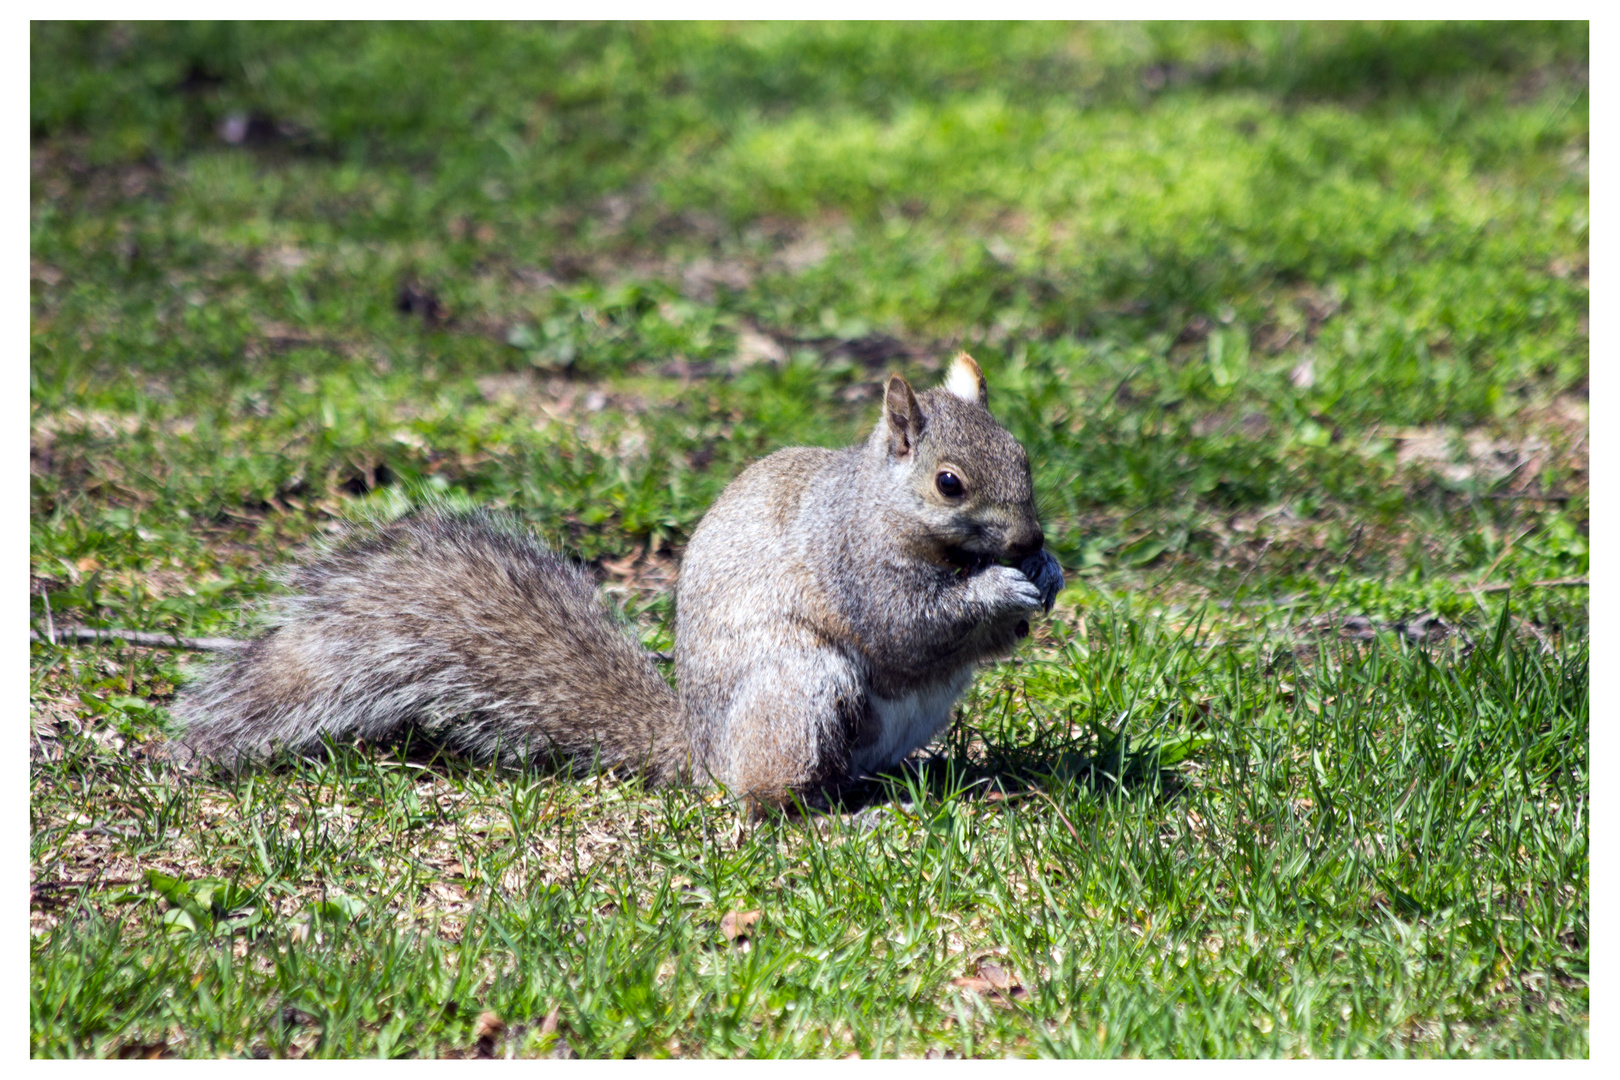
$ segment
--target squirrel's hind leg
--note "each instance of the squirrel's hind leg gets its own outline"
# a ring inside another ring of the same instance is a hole
[[[783,808],[801,800],[810,805],[825,805],[850,779],[851,750],[873,737],[871,709],[859,675],[844,657],[826,650],[782,651],[754,667],[738,688],[727,710],[716,775],[754,808]]]

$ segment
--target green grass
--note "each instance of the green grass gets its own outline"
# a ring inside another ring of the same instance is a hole
[[[751,825],[722,794],[493,771],[412,751],[356,747],[240,777],[181,777],[152,755],[173,730],[166,707],[196,656],[119,644],[31,647],[31,1048],[34,1056],[697,1055],[1585,1056],[1588,1052],[1588,113],[1586,25],[78,25],[32,25],[31,624],[235,634],[300,545],[406,489],[508,508],[594,568],[651,646],[668,646],[674,565],[703,509],[747,462],[786,444],[848,444],[869,425],[888,369],[928,382],[957,347],[984,364],[996,413],[1030,449],[1048,537],[1071,586],[1016,661],[984,672],[937,753],[843,815]],[[723,916],[753,910],[760,922],[732,941]]]

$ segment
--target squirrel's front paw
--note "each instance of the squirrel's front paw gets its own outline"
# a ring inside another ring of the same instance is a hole
[[[1039,589],[1041,604],[1045,611],[1050,612],[1054,604],[1056,595],[1064,588],[1066,583],[1062,569],[1054,557],[1044,549],[1028,557],[1020,564],[1019,569]]]
[[[1039,609],[1044,603],[1041,588],[1024,573],[1011,567],[992,565],[983,572],[978,579],[990,594],[988,599],[993,606],[1005,612],[1019,612]]]

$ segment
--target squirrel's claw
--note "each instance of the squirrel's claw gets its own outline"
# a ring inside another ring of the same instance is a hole
[[[1056,596],[1065,586],[1066,582],[1061,567],[1050,553],[1044,549],[1024,559],[1019,567],[1020,571],[1036,585],[1040,592],[1043,609],[1048,613],[1053,609]]]

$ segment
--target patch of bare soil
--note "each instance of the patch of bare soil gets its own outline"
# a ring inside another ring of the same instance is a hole
[[[1555,465],[1565,472],[1576,489],[1563,495],[1586,491],[1589,466],[1589,402],[1584,395],[1564,394],[1542,406],[1525,411],[1514,418],[1512,424],[1501,423],[1464,430],[1439,426],[1412,428],[1374,433],[1395,442],[1397,464],[1427,469],[1457,484],[1473,480],[1503,485],[1502,495],[1528,496],[1545,469]]]

